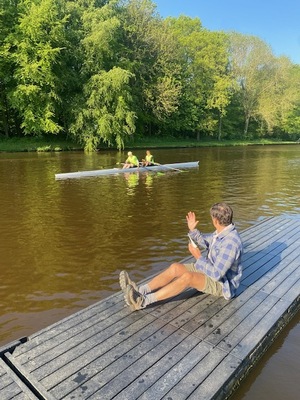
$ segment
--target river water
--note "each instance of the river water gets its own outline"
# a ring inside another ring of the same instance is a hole
[[[125,268],[138,281],[187,256],[187,232],[185,216],[188,211],[194,210],[200,222],[198,227],[205,232],[213,230],[208,212],[212,203],[227,201],[234,210],[235,223],[241,231],[263,218],[275,215],[300,213],[300,145],[262,146],[186,149],[157,149],[153,151],[157,163],[200,161],[199,168],[178,172],[171,170],[165,173],[137,173],[59,181],[55,180],[55,173],[117,167],[126,157],[126,153],[103,151],[90,155],[79,152],[53,153],[0,153],[0,172],[1,206],[0,212],[1,254],[0,346],[20,337],[29,335],[52,323],[118,291],[118,273]],[[299,397],[300,343],[300,318],[299,312],[234,395],[233,399],[295,399]],[[144,157],[144,150],[136,150],[138,158]]]

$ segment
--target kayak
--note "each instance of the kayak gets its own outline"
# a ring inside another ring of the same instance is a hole
[[[175,163],[169,164],[156,164],[152,166],[143,167],[135,168],[129,168],[121,169],[123,168],[104,169],[98,170],[82,171],[65,173],[61,173],[55,174],[55,180],[77,178],[97,176],[106,175],[113,175],[125,173],[154,171],[152,172],[165,171],[176,171],[181,172],[181,170],[191,168],[195,168],[199,166],[199,161],[194,162]]]

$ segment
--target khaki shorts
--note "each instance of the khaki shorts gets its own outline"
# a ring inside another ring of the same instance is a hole
[[[203,274],[205,277],[205,287],[201,292],[213,295],[219,297],[223,297],[223,291],[221,283],[213,280],[213,279]],[[184,264],[185,267],[189,272],[193,272],[200,273],[195,267],[196,266],[192,263],[188,264]]]

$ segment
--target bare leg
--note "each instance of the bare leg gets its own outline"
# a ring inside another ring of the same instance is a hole
[[[163,272],[155,277],[147,284],[142,286],[141,292],[135,290],[131,284],[126,285],[125,300],[132,310],[139,310],[157,301],[164,300],[177,295],[190,287],[201,291],[205,288],[206,280],[206,276],[199,272],[189,272],[182,263],[174,263]]]
[[[165,286],[170,283],[170,282],[176,278],[180,277],[182,275],[187,271],[183,264],[177,263],[173,263],[164,271],[153,278],[148,284],[148,285],[151,290],[151,292],[153,292]]]
[[[205,275],[201,273],[195,272],[191,272],[187,271],[183,264],[178,263],[174,263],[162,273],[158,275],[149,282],[148,285],[152,292],[156,290],[155,295],[158,300],[162,300],[171,297],[175,296],[180,293],[187,288],[190,287],[194,288],[200,291],[204,289],[206,280]]]

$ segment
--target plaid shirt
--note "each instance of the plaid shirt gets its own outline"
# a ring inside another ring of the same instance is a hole
[[[218,234],[215,232],[211,234],[202,234],[196,229],[190,231],[190,235],[195,242],[201,247],[205,247],[208,251],[207,256],[202,256],[196,261],[195,265],[196,269],[203,273],[214,280],[220,282],[223,288],[223,297],[228,300],[233,297],[240,283],[242,272],[241,258],[243,249],[241,239],[233,223],[231,224]]]

